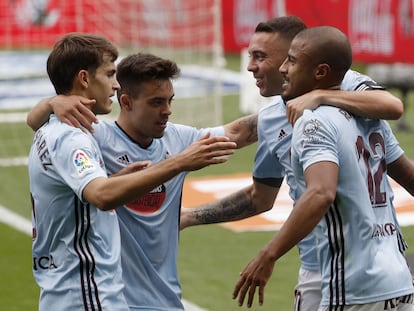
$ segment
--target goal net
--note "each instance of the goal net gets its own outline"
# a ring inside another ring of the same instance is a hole
[[[54,90],[46,75],[46,61],[48,53],[56,40],[64,34],[70,32],[83,32],[94,33],[106,36],[120,48],[121,57],[130,53],[147,52],[176,61],[181,69],[181,76],[174,81],[175,91],[171,121],[201,127],[222,124],[222,69],[224,64],[221,22],[221,0],[176,0],[172,1],[158,0],[71,0],[9,0],[0,2],[0,109],[1,145],[0,158],[15,156],[15,152],[27,155],[28,145],[19,151],[8,152],[22,147],[22,140],[11,138],[15,135],[21,135],[14,130],[25,132],[24,124],[26,112],[42,98],[54,95]],[[13,146],[3,146],[8,139]]]

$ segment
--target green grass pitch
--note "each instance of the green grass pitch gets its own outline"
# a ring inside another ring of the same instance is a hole
[[[275,233],[267,232],[234,233],[217,225],[210,225],[187,229],[180,233],[180,250],[178,264],[179,273],[183,288],[183,298],[211,311],[247,310],[246,306],[241,309],[231,297],[234,286],[238,279],[239,273]],[[33,279],[31,268],[31,237],[0,223],[0,235],[2,239],[0,245],[0,310],[15,311],[37,310],[38,295],[39,291]],[[276,310],[292,310],[293,300],[292,292],[296,281],[299,264],[297,250],[293,249],[282,259],[276,265],[272,276],[266,288],[264,306],[259,307],[256,299],[252,309],[265,311]],[[0,204],[7,207],[30,220],[30,204],[28,186],[27,166],[0,167]],[[23,125],[2,124],[0,128],[0,157],[17,156],[27,156],[32,132]],[[227,164],[209,168],[192,174],[192,176],[225,174],[251,171],[255,149],[255,145],[236,152]],[[226,122],[238,117],[238,96],[226,96],[224,103],[224,114]],[[397,137],[411,159],[414,159],[414,146],[412,142],[412,132],[395,132]],[[414,226],[402,228],[409,245],[414,246]],[[414,110],[409,104],[406,109],[408,122],[414,119]],[[410,97],[410,103],[414,102]]]

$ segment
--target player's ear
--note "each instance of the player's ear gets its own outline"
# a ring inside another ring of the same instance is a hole
[[[331,70],[330,66],[329,65],[325,63],[320,63],[322,64],[318,64],[315,70],[315,77],[317,80],[321,80],[325,78],[330,74]]]
[[[79,82],[84,88],[88,88],[89,80],[89,74],[87,70],[80,70],[77,77]]]
[[[119,103],[121,107],[121,109],[126,109],[128,111],[132,109],[132,101],[129,95],[124,93],[125,94],[121,94],[121,96],[119,98]]]

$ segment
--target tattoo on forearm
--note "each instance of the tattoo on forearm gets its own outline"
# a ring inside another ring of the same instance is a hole
[[[194,216],[200,224],[208,224],[222,222],[239,220],[245,218],[252,216],[256,214],[256,209],[252,203],[251,196],[244,191],[239,191],[234,194],[216,202],[210,203],[205,206],[194,211]]]
[[[248,142],[256,142],[258,138],[257,133],[257,115],[253,115],[249,117],[240,121],[241,124],[246,125],[246,126],[249,130],[249,133],[246,140]]]

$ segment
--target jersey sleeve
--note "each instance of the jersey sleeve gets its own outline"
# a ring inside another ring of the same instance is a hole
[[[258,145],[254,161],[253,172],[253,178],[257,181],[273,187],[280,187],[282,183],[283,179],[285,175],[285,171],[283,166],[277,158],[276,156],[272,155],[271,150],[266,139],[265,131],[266,123],[263,119],[262,113],[259,113],[258,128]]]
[[[404,153],[403,149],[400,146],[398,141],[394,135],[387,121],[383,120],[380,120],[381,123],[384,130],[384,138],[386,145],[386,163],[389,164],[393,162],[403,155]]]
[[[255,157],[253,169],[253,178],[257,181],[272,187],[280,187],[282,183],[284,176],[284,169],[280,163],[270,153],[268,148],[265,143],[260,143],[258,147]]]
[[[82,193],[85,186],[94,179],[107,176],[103,166],[102,158],[93,137],[82,132],[82,131],[76,129],[67,131],[66,131],[57,139],[53,149],[49,151],[51,155],[52,162],[61,177],[65,182],[77,195],[82,200]]]
[[[319,113],[322,111],[329,109],[336,109],[337,108],[325,106],[313,111],[306,110],[295,126],[292,144],[293,144],[294,152],[299,155],[299,163],[303,170],[304,171],[311,165],[318,162],[324,162],[326,161],[333,162],[339,165],[337,142],[338,140],[337,129],[333,122],[326,117],[333,114],[331,113]]]
[[[352,70],[348,70],[344,77],[344,78],[341,84],[341,90],[348,91],[354,91],[375,90],[384,90],[385,88],[381,85],[368,76]]]

